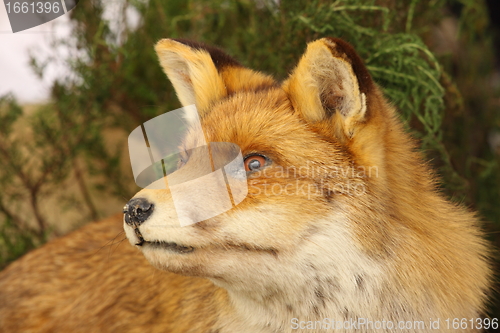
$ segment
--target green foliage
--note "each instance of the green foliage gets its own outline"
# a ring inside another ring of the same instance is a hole
[[[27,252],[35,248],[41,244],[43,240],[36,234],[34,234],[28,230],[20,229],[18,225],[13,221],[8,218],[0,225],[0,270],[6,265],[13,261]]]
[[[23,113],[22,109],[17,103],[11,95],[8,95],[0,97],[0,110],[6,110],[0,114],[0,131],[3,135],[7,136],[11,134],[13,125],[16,121]]]

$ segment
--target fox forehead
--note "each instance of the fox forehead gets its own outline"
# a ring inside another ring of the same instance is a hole
[[[305,122],[299,114],[295,112],[284,90],[278,87],[263,90],[238,92],[214,104],[202,119],[203,130],[209,142],[229,142],[237,144],[244,155],[255,153],[269,154],[277,162],[284,164],[301,164],[306,160],[326,158],[329,165],[345,158],[345,151],[339,143],[329,138],[323,137],[312,125]]]

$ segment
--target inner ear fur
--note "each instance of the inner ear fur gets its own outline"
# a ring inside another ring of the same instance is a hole
[[[215,47],[200,43],[182,39],[162,39],[156,44],[155,49],[162,68],[172,83],[178,97],[183,106],[195,104],[201,115],[215,102],[232,94],[239,91],[257,90],[265,86],[275,86],[276,82],[270,77],[243,67],[241,64],[221,50]]]
[[[346,135],[351,136],[355,125],[366,120],[369,115],[367,98],[373,89],[373,82],[368,71],[359,57],[351,46],[343,40],[335,38],[324,38],[308,44],[305,52],[297,66],[283,86],[289,97],[295,110],[301,114],[307,122],[317,122],[328,120],[341,123]]]

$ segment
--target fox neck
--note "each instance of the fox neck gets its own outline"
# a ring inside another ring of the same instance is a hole
[[[249,273],[247,277],[242,275],[230,282],[212,281],[217,285],[227,290],[229,305],[247,328],[252,327],[252,332],[286,332],[291,329],[293,318],[303,321],[312,321],[330,318],[337,320],[345,320],[349,317],[358,316],[371,317],[369,311],[374,308],[374,302],[384,279],[380,268],[357,248],[342,220],[337,218],[334,223],[323,221],[316,224],[325,226],[297,244],[295,253],[285,254],[272,268],[270,272],[262,270],[261,274]]]

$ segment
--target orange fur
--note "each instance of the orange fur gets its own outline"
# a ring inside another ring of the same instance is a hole
[[[208,142],[232,142],[238,144],[244,156],[255,154],[266,156],[269,162],[259,171],[248,174],[249,193],[246,199],[231,210],[210,219],[185,227],[177,226],[171,192],[167,190],[142,190],[136,196],[154,204],[153,214],[137,228],[144,240],[167,242],[194,249],[188,254],[144,244],[138,251],[128,244],[108,244],[119,231],[120,218],[116,217],[90,225],[30,253],[0,273],[0,330],[8,332],[293,332],[294,319],[309,326],[326,318],[339,322],[363,318],[370,321],[423,321],[425,326],[400,331],[405,332],[476,332],[480,329],[447,330],[445,319],[479,318],[483,313],[491,278],[487,247],[474,214],[445,200],[437,190],[432,172],[422,159],[412,139],[405,133],[394,109],[385,99],[351,46],[340,39],[326,38],[311,43],[291,76],[282,85],[265,75],[245,68],[219,50],[189,41],[161,40],[156,47],[161,65],[172,82],[183,105],[197,104]],[[137,233],[125,222],[125,233],[132,245],[139,243]],[[196,167],[196,156],[190,156],[184,167]],[[429,321],[440,319],[440,330],[429,328]],[[355,331],[374,332],[378,330],[364,327]],[[317,328],[303,331],[322,332]],[[194,188],[192,196],[200,195]]]

